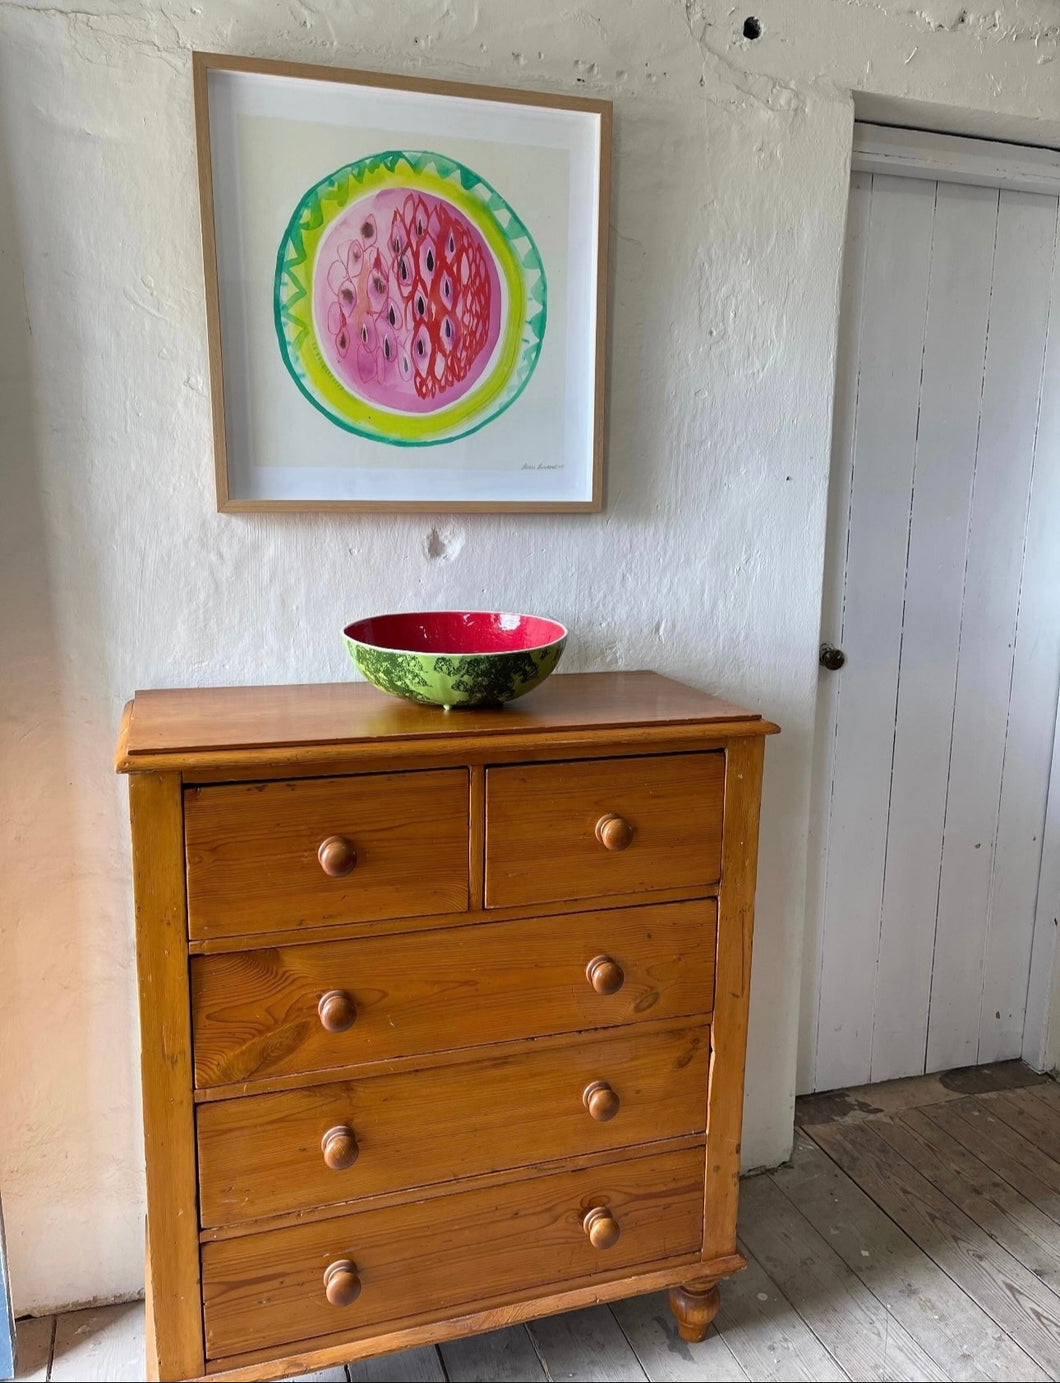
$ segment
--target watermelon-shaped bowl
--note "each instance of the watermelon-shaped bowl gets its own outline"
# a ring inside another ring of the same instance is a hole
[[[387,693],[419,703],[449,708],[499,705],[527,693],[540,684],[556,668],[568,637],[566,628],[556,621],[531,615],[480,611],[434,611],[380,615],[355,621],[344,629],[344,639],[353,662],[368,681]]]

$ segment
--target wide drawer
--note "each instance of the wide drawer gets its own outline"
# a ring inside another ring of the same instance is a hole
[[[225,1225],[473,1175],[639,1144],[705,1130],[709,1028],[703,1023],[675,1030],[614,1034],[570,1046],[393,1075],[378,1075],[305,1089],[226,1100],[199,1106],[197,1123],[202,1225]]]
[[[513,1300],[581,1281],[611,1278],[635,1266],[658,1264],[700,1251],[702,1239],[704,1152],[701,1148],[527,1180],[500,1187],[460,1192],[436,1199],[205,1244],[202,1249],[202,1282],[207,1356],[217,1358],[407,1318],[443,1318],[471,1305]],[[596,1239],[607,1240],[616,1224],[620,1235],[610,1247],[595,1248],[584,1225],[588,1213],[596,1206]],[[350,1304],[332,1305],[325,1293],[325,1273],[331,1268],[331,1295],[345,1301],[361,1288]]]
[[[310,926],[465,910],[468,906],[469,778],[463,769],[188,788],[184,797],[189,927],[191,938],[220,937]]]
[[[197,1086],[207,1086],[556,1033],[608,1027],[638,1020],[710,1013],[713,1006],[717,911],[712,899],[392,935],[191,957],[193,1044]]]
[[[710,887],[720,878],[724,772],[723,752],[696,753],[496,767],[486,773],[485,905],[500,907],[686,887]]]

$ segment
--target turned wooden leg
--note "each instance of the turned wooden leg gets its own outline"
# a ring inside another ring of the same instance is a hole
[[[677,1321],[679,1334],[687,1342],[702,1342],[706,1337],[708,1327],[717,1315],[720,1304],[720,1297],[716,1279],[701,1279],[671,1289],[669,1295],[670,1307]]]

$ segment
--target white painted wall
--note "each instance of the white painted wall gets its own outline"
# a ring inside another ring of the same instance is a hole
[[[109,771],[121,703],[136,687],[348,677],[337,631],[350,616],[400,606],[482,604],[546,611],[572,626],[566,670],[650,666],[767,710],[786,730],[768,746],[745,1140],[746,1165],[780,1161],[789,1148],[798,1019],[807,818],[838,287],[854,90],[957,107],[956,127],[1015,125],[1042,138],[1060,132],[1056,7],[1048,0],[1006,0],[988,11],[966,11],[959,0],[748,0],[747,10],[708,0],[414,0],[206,0],[154,5],[0,3],[0,417],[3,426],[0,601],[3,866],[0,878],[0,1176],[18,1307],[38,1309],[140,1289],[143,1214],[125,788]],[[219,517],[214,511],[189,71],[192,47],[605,95],[616,100],[609,489],[607,513],[591,518]],[[747,13],[763,24],[757,43],[740,37]]]

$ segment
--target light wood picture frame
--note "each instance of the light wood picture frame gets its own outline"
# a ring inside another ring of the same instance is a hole
[[[606,312],[612,106],[608,101],[197,52],[193,75],[218,511],[230,513],[281,510],[596,512],[603,507]]]

